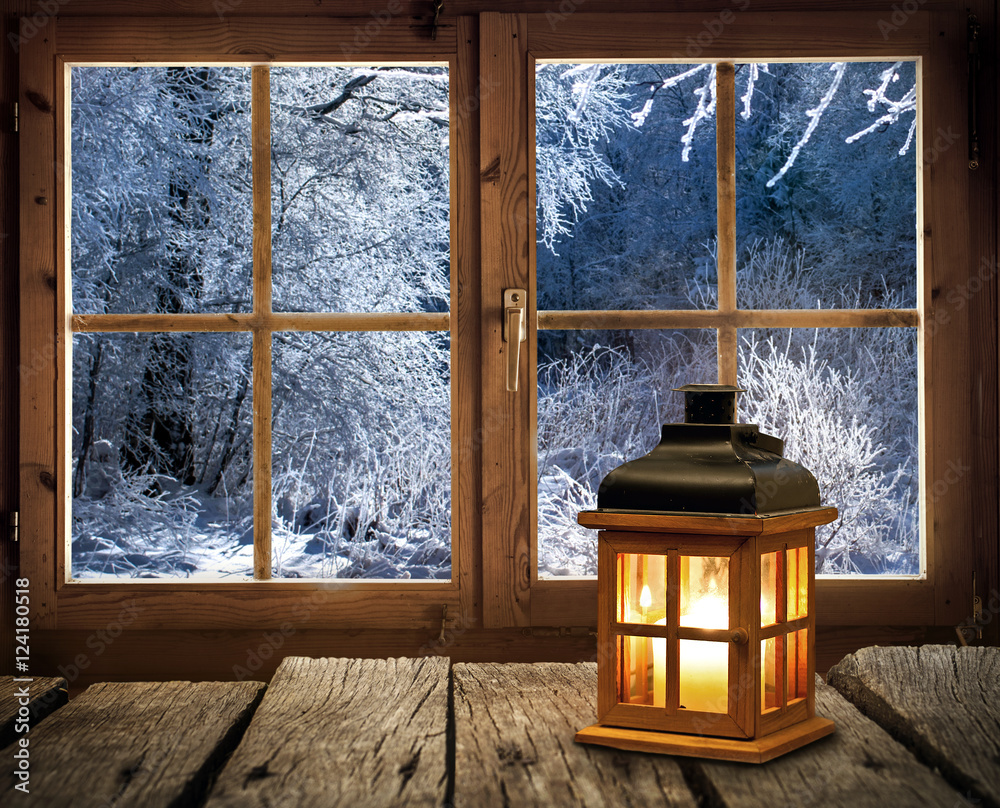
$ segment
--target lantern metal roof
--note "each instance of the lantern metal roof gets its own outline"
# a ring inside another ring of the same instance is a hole
[[[811,508],[820,505],[819,488],[815,477],[804,467],[783,457],[784,441],[760,432],[756,425],[735,423],[736,395],[741,389],[730,385],[691,384],[676,389],[685,394],[685,424],[663,424],[660,443],[648,454],[612,470],[602,481],[598,493],[598,511],[704,514],[760,515]]]

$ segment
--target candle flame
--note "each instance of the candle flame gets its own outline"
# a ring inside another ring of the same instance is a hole
[[[644,585],[641,591],[640,598],[640,606],[643,608],[648,608],[652,603],[651,593],[648,585]]]

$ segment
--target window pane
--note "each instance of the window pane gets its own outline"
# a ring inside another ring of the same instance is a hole
[[[576,524],[579,511],[596,508],[598,486],[605,475],[620,464],[649,452],[659,441],[661,423],[683,422],[683,399],[671,389],[687,382],[716,381],[716,335],[714,330],[540,331],[538,335],[538,413],[537,436],[539,574],[545,576],[597,574],[596,534]]]
[[[273,338],[272,552],[274,577],[409,578],[450,578],[451,463],[449,346],[446,332],[353,332],[349,333],[276,333]]]
[[[913,61],[893,63],[847,63],[741,64],[737,66],[737,204],[738,306],[752,309],[805,308],[910,308],[916,306],[916,65]]]
[[[618,620],[621,622],[666,625],[666,555],[634,554],[617,554],[618,570]]]
[[[72,527],[71,561],[73,577],[190,577],[227,578],[252,576],[252,438],[251,339],[249,334],[156,334],[76,334],[73,343]]]
[[[784,641],[784,637],[772,637],[761,642],[761,709],[762,713],[781,707],[782,696],[781,667],[781,651]]]
[[[728,676],[729,644],[725,643],[694,640],[680,640],[680,706],[685,709],[724,713],[728,712]]]
[[[449,84],[446,66],[362,67],[271,67],[273,304],[276,311],[382,312],[387,311],[447,311],[449,306]]]
[[[776,605],[778,594],[777,580],[778,552],[773,552],[761,555],[761,587],[760,610],[762,627],[773,625],[777,622],[776,611]]]
[[[537,306],[539,310],[676,309],[715,307],[716,162],[714,65],[649,64],[645,65],[538,64],[535,79],[537,266]]]
[[[250,69],[222,67],[141,67],[73,67],[71,74],[71,145],[72,161],[71,270],[73,308],[76,313],[204,313],[245,312],[251,310],[251,226]]]
[[[787,566],[787,619],[792,620],[806,617],[808,613],[808,548],[802,547],[800,548],[791,548],[786,552]]]
[[[724,629],[729,627],[729,558],[723,557],[680,556],[680,626],[701,628]]]
[[[917,361],[916,328],[858,328],[844,329],[740,330],[738,379],[747,392],[739,397],[740,421],[758,424],[762,431],[785,440],[785,456],[809,469],[818,480],[822,502],[839,508],[838,521],[816,529],[816,573],[892,574],[913,575],[920,574]]]
[[[803,629],[786,636],[788,702],[807,697],[808,665],[808,629]]]
[[[666,686],[665,682],[666,662],[666,639],[631,636],[619,636],[618,641],[620,663],[618,667],[619,679],[619,702],[651,705],[658,707],[665,706]]]

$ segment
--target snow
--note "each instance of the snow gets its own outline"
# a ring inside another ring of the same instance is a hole
[[[272,341],[272,572],[275,578],[450,579],[452,527],[451,366],[451,336],[446,332],[277,332]],[[79,579],[245,580],[253,576],[253,387],[250,334],[90,334],[73,337],[72,569]],[[248,68],[73,68],[72,297],[75,312],[244,313],[252,310],[252,189]],[[916,305],[915,74],[912,62],[737,65],[738,301],[741,308],[907,308]],[[693,309],[715,307],[715,66],[705,65],[539,65],[536,79],[538,309]],[[272,243],[275,311],[447,312],[451,298],[448,72],[443,67],[272,68]],[[818,536],[818,569],[835,575],[919,572],[917,373],[915,329],[740,331],[741,415],[787,441],[787,455],[812,469],[843,517]],[[595,507],[599,481],[613,468],[652,449],[662,423],[680,420],[679,384],[715,381],[717,361],[714,330],[540,331],[538,337],[538,562],[543,577],[596,573],[595,535],[576,524],[577,512]]]

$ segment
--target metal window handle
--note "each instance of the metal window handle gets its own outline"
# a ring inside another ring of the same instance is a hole
[[[526,341],[527,335],[525,309],[527,295],[524,289],[505,289],[504,293],[503,348],[506,354],[506,390],[515,393],[518,389],[520,344]]]

